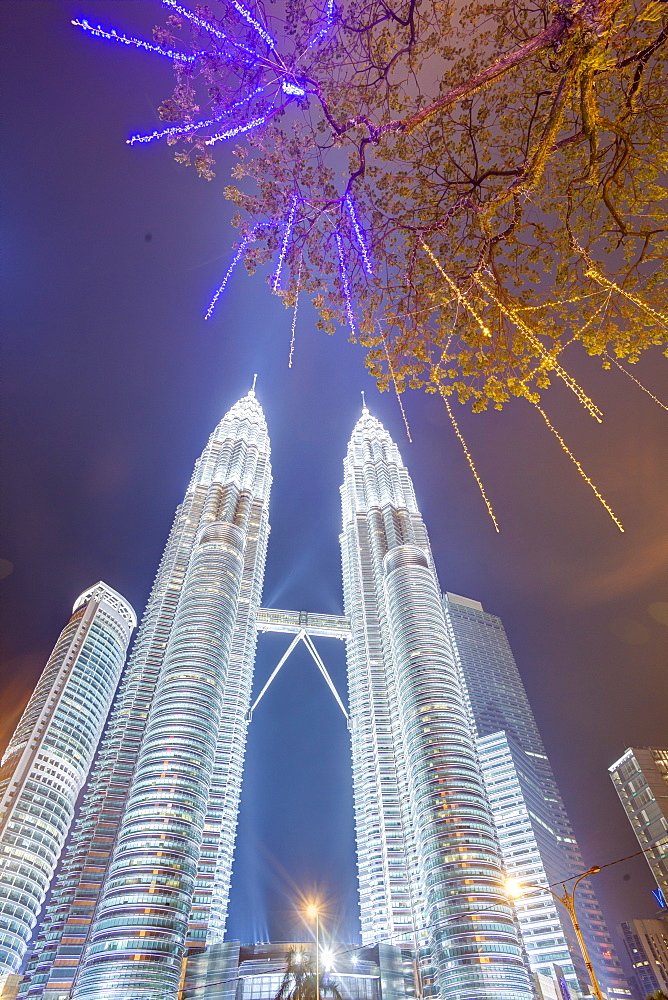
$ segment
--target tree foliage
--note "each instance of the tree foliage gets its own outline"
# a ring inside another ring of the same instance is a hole
[[[668,117],[666,66],[668,6],[663,0],[356,0],[243,4],[223,1],[197,7],[197,23],[179,8],[156,36],[163,45],[181,42],[200,54],[192,64],[176,63],[176,91],[161,107],[161,116],[177,126],[167,140],[178,145],[176,156],[211,179],[216,138],[237,139],[234,181],[224,193],[237,205],[242,254],[250,272],[271,262],[269,280],[290,306],[302,290],[312,295],[327,333],[342,322],[367,349],[367,364],[382,388],[420,387],[471,403],[475,411],[524,395],[536,403],[554,377],[562,378],[596,417],[598,411],[562,366],[561,351],[575,340],[604,363],[635,362],[645,349],[668,342],[666,293]]]

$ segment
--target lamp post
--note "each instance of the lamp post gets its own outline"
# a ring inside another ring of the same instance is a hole
[[[554,891],[548,886],[523,884],[511,879],[506,879],[506,887],[509,893],[516,898],[522,895],[523,889],[530,889],[547,891],[562,904],[569,914],[591,982],[597,1000],[604,1000],[595,974],[578,920],[575,908],[575,890],[581,881],[591,875],[600,872],[601,868],[593,865],[589,870],[577,877],[570,893],[565,882],[562,886],[563,896]]]
[[[319,960],[319,911],[317,906],[312,903],[307,908],[306,912],[308,917],[315,919],[316,937],[316,1000],[320,1000]]]

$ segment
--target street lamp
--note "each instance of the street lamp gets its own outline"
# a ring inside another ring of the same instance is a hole
[[[318,907],[312,903],[307,906],[306,913],[310,919],[315,919],[316,937],[316,1000],[320,1000],[319,962],[319,912]]]
[[[591,875],[601,871],[600,866],[593,866],[575,880],[570,893],[565,882],[562,886],[563,896],[554,891],[548,886],[523,884],[512,878],[506,879],[506,888],[510,895],[516,898],[522,895],[525,889],[543,890],[548,892],[565,907],[569,914],[597,1000],[604,1000],[595,974],[578,920],[575,908],[575,890],[581,881]]]

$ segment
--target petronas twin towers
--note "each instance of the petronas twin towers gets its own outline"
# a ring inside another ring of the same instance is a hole
[[[177,1000],[187,949],[210,947],[223,941],[242,776],[257,631],[299,617],[294,631],[308,633],[310,616],[260,610],[267,540],[271,478],[269,438],[262,410],[253,390],[230,409],[208,440],[176,515],[149,600],[27,973],[23,996],[52,1000]],[[499,851],[476,754],[473,727],[450,642],[429,542],[407,470],[389,434],[365,406],[352,434],[344,464],[342,548],[345,616],[337,621],[347,636],[350,722],[363,943],[386,942],[410,948],[417,957],[420,993],[449,1000],[529,1000],[532,993],[514,918],[505,893]]]

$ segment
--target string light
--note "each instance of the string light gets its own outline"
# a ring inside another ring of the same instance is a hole
[[[139,143],[149,143],[167,137],[189,134],[201,128],[210,127],[265,90],[265,86],[259,86],[242,99],[223,109],[211,119],[194,122],[181,126],[171,127],[145,135],[137,134],[128,138],[125,143],[132,145]]]
[[[393,384],[396,399],[398,403],[402,416],[406,431],[407,437],[410,443],[414,443],[413,442],[407,417],[398,388],[396,378],[390,356],[387,343],[385,336],[381,334],[383,340],[386,358],[390,374]]]
[[[257,59],[257,53],[241,43],[238,40],[226,35],[219,29],[193,12],[175,2],[175,0],[162,0],[163,5],[167,6],[175,10],[180,14],[193,23],[207,31],[212,36],[231,44]]]
[[[456,296],[459,302],[475,319],[481,331],[485,337],[491,337],[491,332],[485,324],[482,318],[468,300],[461,292],[455,283],[445,271],[439,261],[425,241],[421,239],[420,241],[423,248],[427,253]]]
[[[535,401],[533,404],[536,408],[543,418],[547,426],[555,436],[559,442],[562,448],[570,458],[583,478],[590,487],[599,501],[622,533],[624,532],[623,525],[607,502],[601,494],[593,482],[584,471],[581,465],[570,450],[561,435],[552,424],[547,415]]]
[[[292,322],[290,348],[288,366],[291,369],[293,358],[296,326],[298,303],[299,293],[300,293],[302,269],[303,265],[303,256],[300,260],[295,295],[295,301]]]
[[[664,326],[668,326],[668,317],[645,303],[615,283],[606,278],[597,271],[591,264],[585,272],[585,275],[592,278],[598,282],[619,293],[647,313],[660,321]]]
[[[335,232],[339,261],[340,279],[346,302],[347,314],[352,335],[355,337],[357,333],[352,305],[349,285],[345,262],[342,239],[338,228]]]
[[[525,335],[529,341],[539,352],[544,357],[546,366],[553,368],[557,374],[574,394],[589,413],[600,423],[602,422],[602,413],[573,377],[557,362],[555,357],[547,351],[535,333],[521,317],[512,308],[505,305],[498,297],[490,287],[485,284],[479,274],[474,273],[473,278],[490,297],[497,306]]]
[[[237,0],[232,0],[232,4],[246,21],[266,43],[271,50],[275,51],[277,47],[275,41],[272,37],[241,3]]]
[[[655,402],[662,408],[668,412],[668,407],[660,400],[648,389],[629,371],[624,367],[610,354],[606,353],[606,357],[621,371],[633,381]]]
[[[249,131],[265,123],[276,112],[277,108],[272,108],[271,111],[264,115],[253,119],[245,123],[239,124],[229,129],[223,131],[207,139],[205,145],[212,145],[217,142],[224,140]]]
[[[334,0],[328,0],[326,7],[325,24],[321,27],[308,44],[307,48],[309,49],[323,38],[327,34],[331,27],[333,22],[334,8]]]
[[[439,390],[444,402],[451,422],[456,435],[462,446],[466,459],[475,479],[484,502],[495,529],[498,534],[500,530],[494,511],[485,491],[484,486],[476,468],[471,454],[454,415],[448,398],[443,388],[439,386]]]
[[[216,291],[210,303],[205,315],[205,320],[210,319],[214,311],[218,299],[224,290],[234,270],[250,241],[254,238],[255,234],[262,224],[258,224],[252,228],[248,234],[242,239],[223,279],[220,285]]]
[[[280,286],[280,278],[293,226],[298,202],[298,196],[293,194],[280,252],[278,261],[272,284],[273,290],[277,291]]]
[[[282,83],[282,90],[287,94],[291,96],[305,96],[306,92],[304,88],[291,81],[283,80]]]
[[[79,27],[95,36],[144,49],[174,60],[188,63],[192,63],[198,58],[199,54],[186,54],[170,49],[166,49],[149,43],[144,40],[118,33],[112,28],[107,30],[98,25],[92,25],[86,20],[72,19],[71,24]]]
[[[348,210],[360,249],[365,268],[368,274],[372,275],[373,273],[363,232],[359,223],[354,203],[350,192],[347,192],[345,198],[346,206]]]
[[[163,5],[172,8],[188,20],[207,31],[211,35],[225,41],[231,40],[219,29],[193,12],[182,6],[173,0],[162,0]],[[251,52],[248,48],[246,51]]]

